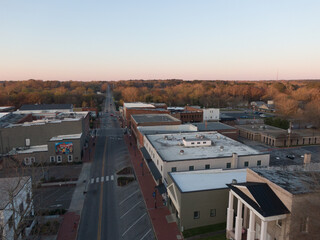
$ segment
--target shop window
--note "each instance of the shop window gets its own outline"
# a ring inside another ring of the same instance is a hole
[[[68,162],[72,162],[73,160],[73,155],[68,155]]]
[[[205,169],[210,169],[210,164],[206,164],[205,167]]]
[[[50,163],[56,162],[55,161],[55,156],[50,156]]]
[[[200,211],[194,211],[194,219],[199,219],[200,217]]]
[[[210,217],[216,217],[216,209],[210,209]]]
[[[231,168],[231,163],[226,163],[226,168]]]
[[[261,160],[258,160],[257,162],[257,166],[261,166]]]
[[[189,166],[189,171],[193,171],[194,170],[194,166]]]
[[[57,156],[57,163],[61,163],[62,161],[62,156]]]
[[[249,166],[249,162],[247,161],[245,161],[244,164],[245,167],[248,167]]]
[[[176,172],[177,170],[177,168],[176,167],[172,167],[171,170],[172,172]]]

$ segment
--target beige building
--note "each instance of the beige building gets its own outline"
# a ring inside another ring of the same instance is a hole
[[[191,228],[227,222],[226,221],[226,211],[229,191],[226,184],[230,183],[233,181],[242,182],[246,182],[246,170],[244,169],[228,170],[214,169],[204,170],[182,172],[175,172],[169,173],[167,192],[168,194],[168,206],[181,231]]]
[[[231,139],[216,132],[190,132],[188,133],[162,134],[150,135],[144,135],[144,141],[145,149],[146,149],[158,171],[160,172],[163,181],[167,186],[168,176],[169,172],[187,171],[211,169],[232,169],[261,166],[269,166],[270,155],[267,153],[262,153],[247,146],[241,143]]]
[[[273,168],[247,169],[247,183],[243,184],[232,184],[228,185],[230,189],[229,196],[227,223],[227,237],[237,240],[244,239],[250,240],[257,239],[263,240],[312,239],[318,239],[320,232],[319,216],[320,212],[320,168],[319,164],[308,164],[304,166],[291,166],[284,168]],[[233,217],[236,212],[236,218]]]
[[[263,124],[252,124],[248,125],[236,125],[235,127],[239,129],[239,136],[246,138],[250,140],[261,142],[271,146],[279,147],[288,146],[309,145],[316,144],[320,144],[320,131],[311,129],[292,129],[289,134],[287,130],[286,130],[271,126]]]

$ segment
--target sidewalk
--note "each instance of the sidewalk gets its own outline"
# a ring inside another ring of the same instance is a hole
[[[80,216],[73,212],[69,212],[64,215],[63,223],[62,221],[58,234],[57,239],[58,240],[69,240],[76,239],[78,226],[80,221]]]
[[[87,186],[91,167],[91,163],[93,160],[95,152],[95,145],[96,139],[90,137],[90,140],[88,144],[88,148],[87,148],[83,158],[83,164],[82,169],[78,181],[74,182],[76,185],[72,198],[68,212],[64,215],[63,220],[60,226],[57,238],[57,240],[75,240],[77,236],[78,227],[80,222],[81,213],[83,206],[85,198],[84,192]]]
[[[144,161],[143,164],[143,171],[141,166],[142,156],[140,152],[137,148],[136,144],[132,137],[126,135],[124,139],[128,147],[131,159],[142,193],[144,197],[145,202],[147,206],[148,212],[153,225],[154,231],[158,240],[170,240],[183,239],[182,235],[180,232],[176,223],[168,223],[166,216],[171,215],[171,214],[167,207],[163,205],[162,199],[161,195],[157,191],[156,198],[156,202],[152,195],[155,190],[156,185],[150,172]],[[155,203],[156,205],[157,208],[155,208]]]

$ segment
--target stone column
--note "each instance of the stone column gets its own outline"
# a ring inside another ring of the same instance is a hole
[[[244,205],[244,209],[243,220],[243,227],[246,227],[244,228],[248,227],[248,222],[247,224],[248,216],[248,207],[247,209],[246,205]]]
[[[260,240],[267,240],[267,224],[268,222],[261,220],[261,231]]]
[[[230,189],[229,191],[229,204],[227,210],[227,231],[231,231],[233,230],[233,226],[234,214],[233,203],[234,197]]]
[[[235,229],[235,240],[241,240],[242,234],[242,221],[243,223],[242,216],[242,206],[243,206],[242,202],[238,199],[237,212],[236,222]]]
[[[249,226],[248,230],[247,231],[247,240],[254,240],[255,236],[255,215],[253,211],[251,209],[250,211]]]

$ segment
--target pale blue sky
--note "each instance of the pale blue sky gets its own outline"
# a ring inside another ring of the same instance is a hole
[[[237,79],[241,80],[276,79],[278,70],[280,79],[320,78],[320,1],[296,0],[165,0],[119,0],[115,1],[45,0],[16,1],[12,0],[0,0],[0,80],[40,79],[53,80],[109,80],[132,79],[167,79],[171,78],[188,79]]]

